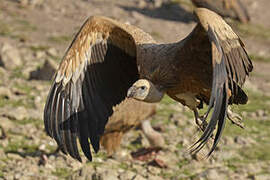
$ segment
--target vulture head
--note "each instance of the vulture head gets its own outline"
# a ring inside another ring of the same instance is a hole
[[[148,80],[144,79],[140,79],[134,83],[129,89],[127,95],[127,97],[142,101],[151,103],[158,102],[163,98],[164,94],[164,92],[158,89],[153,83]]]

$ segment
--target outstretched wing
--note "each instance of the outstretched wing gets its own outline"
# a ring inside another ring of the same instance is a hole
[[[246,22],[250,21],[250,17],[246,8],[241,2],[240,0],[192,0],[192,2],[196,7],[201,8],[206,8],[211,10],[215,12],[224,17],[230,17],[238,20],[244,23],[248,23]]]
[[[197,152],[204,146],[211,136],[217,125],[217,131],[215,136],[214,143],[208,155],[212,153],[216,146],[221,136],[225,123],[228,104],[245,104],[248,99],[245,93],[241,88],[244,83],[246,78],[252,70],[253,66],[244,48],[244,45],[228,24],[217,14],[209,10],[202,8],[198,8],[195,13],[198,20],[198,24],[187,38],[183,40],[183,46],[179,51],[180,59],[186,59],[182,63],[187,65],[183,68],[193,70],[185,76],[194,76],[195,79],[203,85],[202,90],[200,99],[202,99],[209,104],[208,110],[206,114],[208,116],[211,109],[213,112],[208,125],[200,139],[193,146],[192,152]],[[210,92],[206,93],[209,88]]]
[[[138,78],[138,71],[136,61],[136,45],[132,35],[126,29],[127,25],[125,25],[104,17],[91,17],[83,25],[71,44],[64,57],[55,76],[53,83],[46,102],[44,113],[44,120],[46,132],[55,139],[62,151],[81,161],[77,146],[77,136],[82,149],[88,160],[92,159],[90,148],[90,142],[96,153],[99,149],[99,143],[100,137],[103,133],[105,125],[108,119],[113,113],[113,107],[121,102],[125,97],[128,89]]]

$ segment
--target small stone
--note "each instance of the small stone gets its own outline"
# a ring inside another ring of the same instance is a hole
[[[51,161],[54,161],[56,159],[55,155],[50,155],[48,159]]]
[[[136,175],[134,172],[130,171],[124,171],[124,173],[122,173],[119,177],[120,180],[133,179]]]
[[[210,180],[224,179],[222,177],[224,176],[221,174],[219,174],[221,173],[216,170],[218,169],[210,169],[207,174],[207,178]]]
[[[107,180],[105,179],[112,180],[118,180],[118,175],[116,171],[112,170],[107,170],[103,173],[102,173],[101,177],[103,178],[101,179]]]
[[[132,179],[135,180],[144,180],[146,179],[142,176],[138,174],[137,174],[135,178]]]
[[[14,47],[7,43],[5,43],[4,45],[3,43],[0,53],[0,66],[1,66],[9,70],[12,70],[16,68],[17,67],[22,65],[22,61],[21,56],[17,48]]]
[[[48,55],[55,57],[59,56],[58,55],[58,53],[56,49],[54,48],[49,48],[47,51]]]
[[[27,111],[24,107],[20,106],[19,107],[13,108],[7,108],[1,109],[0,114],[0,116],[2,116],[12,120],[22,120],[28,117],[28,115],[29,115]]]
[[[14,178],[15,180],[19,180],[21,178],[21,174],[20,173],[16,173],[14,176]]]
[[[164,179],[158,176],[148,175],[150,176],[146,178],[149,180],[162,180]]]
[[[223,138],[224,142],[224,143],[226,146],[230,146],[234,144],[234,141],[232,137],[228,136],[227,136]]]
[[[255,175],[255,180],[269,180],[269,175],[267,174],[257,174],[259,175]]]
[[[246,140],[242,137],[240,136],[238,136],[234,138],[234,142],[240,145],[245,145],[246,144]]]
[[[9,99],[12,95],[12,93],[10,89],[6,87],[0,87],[0,94],[1,96],[6,98]]]
[[[155,174],[156,175],[160,173],[161,171],[161,169],[153,166],[149,166],[147,167],[150,172],[152,173],[150,174]]]
[[[46,145],[45,144],[41,144],[39,147],[39,150],[44,151],[46,150]]]
[[[46,54],[45,53],[44,51],[38,51],[35,53],[35,57],[38,59],[44,58]]]
[[[137,0],[137,2],[136,2],[138,7],[143,9],[143,8],[147,7],[147,3],[143,0]]]
[[[16,160],[22,160],[23,159],[20,155],[12,153],[8,153],[7,156],[8,158]]]
[[[44,1],[45,0],[15,0],[22,6],[29,6],[33,7],[42,5]]]
[[[160,8],[162,6],[163,2],[162,0],[152,0],[153,2],[154,8]]]
[[[260,109],[256,111],[256,116],[259,117],[263,117],[267,115],[265,111],[265,110]]]
[[[6,156],[4,150],[2,149],[0,149],[0,157],[3,158]],[[0,164],[1,166],[1,162]]]
[[[56,63],[52,60],[48,59],[46,59],[43,65],[35,70],[31,72],[30,73],[30,78],[28,79],[33,80],[51,80],[57,68],[57,67]]]

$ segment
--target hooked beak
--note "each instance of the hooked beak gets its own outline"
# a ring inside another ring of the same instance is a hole
[[[133,86],[129,88],[127,93],[127,97],[130,98],[132,98],[136,92],[136,90],[137,88]]]

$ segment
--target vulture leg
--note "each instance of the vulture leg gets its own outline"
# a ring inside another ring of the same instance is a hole
[[[152,147],[163,147],[165,143],[164,140],[163,136],[152,128],[151,124],[149,119],[145,119],[147,120],[142,121],[142,130],[145,135],[147,138],[149,142]]]
[[[243,122],[242,124],[242,119],[240,115],[236,113],[232,112],[230,108],[228,108],[227,112],[227,116],[230,121],[234,124],[238,126],[239,126],[239,127],[244,129]]]
[[[152,147],[146,148],[142,148],[135,152],[131,153],[132,157],[135,159],[143,161],[148,161],[151,159],[153,160],[148,164],[153,164],[153,165],[161,167],[166,166],[163,161],[157,158],[156,156],[160,150],[164,147],[165,143],[163,136],[152,128],[151,124],[149,119],[145,119],[147,120],[142,121],[142,130],[145,135],[147,138],[151,146]]]
[[[0,139],[5,139],[7,136],[5,131],[3,127],[0,125],[0,127],[2,135],[1,134]]]
[[[203,115],[204,116],[199,116],[199,114],[196,108],[195,110],[193,110],[195,118],[195,122],[200,129],[204,132],[204,131],[206,128],[208,124],[206,120],[207,116],[207,114]]]

